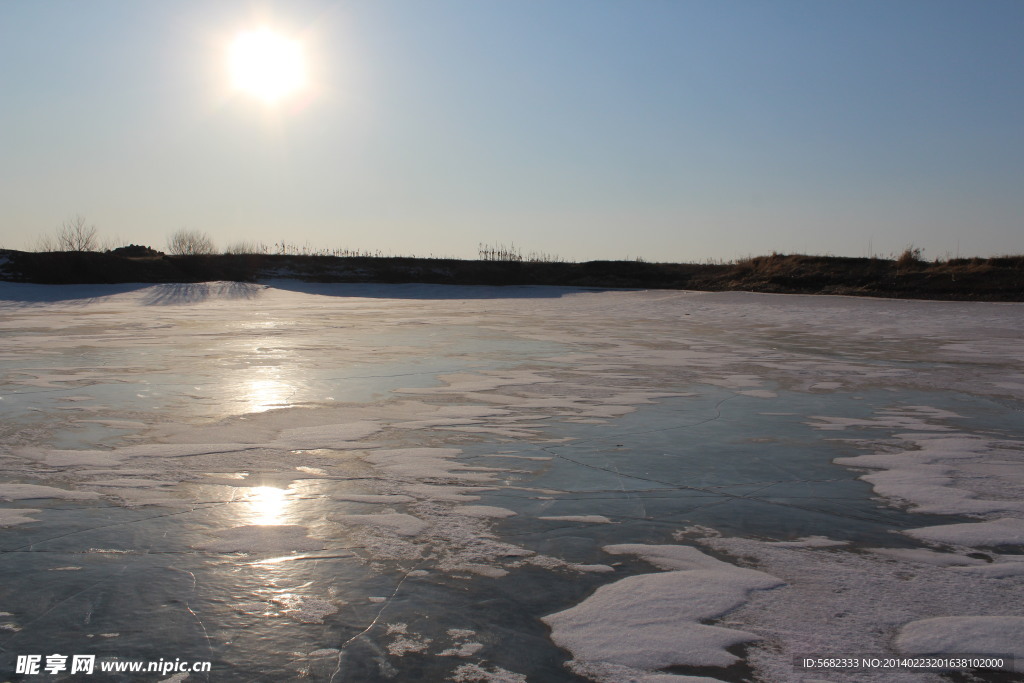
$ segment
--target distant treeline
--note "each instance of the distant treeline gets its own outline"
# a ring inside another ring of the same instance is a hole
[[[774,254],[718,264],[651,263],[637,260],[574,262],[531,260],[496,260],[489,254],[480,260],[398,257],[256,254],[165,255],[133,246],[123,251],[31,252],[0,250],[0,278],[14,281],[56,284],[86,283],[244,281],[286,278],[323,282],[427,283],[473,285],[549,285],[611,288],[678,289],[713,291],[736,290],[783,293],[830,294],[954,300],[1024,301],[1024,255],[987,258],[958,258],[935,262],[920,260],[920,252],[911,249],[895,259]]]

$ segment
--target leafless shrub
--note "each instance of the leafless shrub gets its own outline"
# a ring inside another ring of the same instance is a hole
[[[923,262],[922,254],[923,250],[920,248],[916,248],[912,245],[909,245],[896,260],[897,267],[902,268],[908,268],[919,264]]]
[[[58,251],[70,251],[77,252],[96,251],[98,246],[97,228],[93,225],[87,225],[85,217],[79,214],[64,222],[58,230],[56,237],[56,246]]]
[[[35,247],[35,251],[40,252],[53,252],[58,251],[55,239],[49,235],[40,235],[36,240]]]
[[[270,253],[270,249],[265,243],[245,240],[230,244],[225,250],[225,254],[242,255],[255,255],[253,254],[264,255]]]
[[[524,260],[521,250],[515,247],[514,243],[510,246],[506,246],[502,244],[488,245],[480,243],[478,248],[479,260],[486,261],[519,262]]]
[[[172,234],[168,239],[168,250],[170,254],[179,256],[200,255],[209,255],[215,253],[215,247],[210,237],[205,232],[184,229],[180,229]]]

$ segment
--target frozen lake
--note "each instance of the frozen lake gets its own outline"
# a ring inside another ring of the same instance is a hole
[[[0,282],[0,670],[12,680],[601,682],[952,680],[936,671],[801,670],[794,659],[813,656],[1015,655],[1024,669],[1024,305],[717,293],[274,282],[53,287]],[[98,674],[14,674],[27,655],[94,655]],[[210,672],[98,673],[100,662],[209,662]]]

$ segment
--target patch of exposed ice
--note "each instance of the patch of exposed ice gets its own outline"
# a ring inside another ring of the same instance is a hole
[[[363,503],[400,503],[415,501],[414,497],[398,494],[363,494],[337,493],[331,495],[334,500]]]
[[[371,421],[361,421],[348,423],[320,425],[283,429],[276,440],[268,445],[293,449],[341,448],[349,447],[348,442],[358,442],[380,431],[380,425]]]
[[[476,492],[492,490],[488,487],[427,484],[402,484],[401,489],[407,493],[419,499],[433,500],[447,502],[470,502],[479,500],[480,496],[473,494]]]
[[[903,626],[895,638],[894,645],[902,653],[912,655],[934,655],[939,656],[969,654],[1015,657],[1015,671],[1024,672],[1024,616],[947,616],[913,621]]]
[[[102,419],[94,418],[92,419],[78,419],[73,421],[77,423],[91,423],[100,424],[111,428],[138,431],[145,428],[146,424],[138,421],[111,419]]]
[[[306,527],[298,525],[248,525],[236,527],[212,533],[217,539],[195,545],[197,549],[221,553],[285,553],[318,550],[324,548],[324,541],[309,537]]]
[[[778,397],[778,393],[773,391],[761,389],[753,389],[749,390],[743,390],[737,391],[738,394],[757,398],[770,399]]]
[[[441,387],[399,389],[398,393],[413,394],[441,394],[483,392],[506,386],[542,384],[557,381],[553,378],[528,370],[519,371],[485,371],[479,374],[463,373],[455,373],[444,375],[438,375],[438,379],[444,382],[445,386]]]
[[[414,480],[431,479],[454,479],[481,482],[488,481],[493,475],[482,473],[466,472],[468,467],[452,460],[461,453],[461,449],[420,447],[420,448],[386,449],[365,452],[361,457],[376,468],[392,476]]]
[[[181,482],[178,481],[146,479],[142,478],[122,477],[121,478],[101,480],[91,480],[83,483],[91,486],[123,488],[151,488],[173,486]]]
[[[18,500],[41,499],[87,500],[99,498],[99,494],[95,492],[67,490],[41,485],[14,483],[0,484],[0,499],[9,501]]]
[[[752,375],[740,375],[738,374],[715,378],[704,377],[698,380],[703,383],[730,389],[743,389],[762,386],[763,382],[760,377]]]
[[[602,515],[564,515],[560,516],[542,516],[537,519],[552,521],[560,521],[584,523],[603,524],[608,524],[613,522],[609,518]]]

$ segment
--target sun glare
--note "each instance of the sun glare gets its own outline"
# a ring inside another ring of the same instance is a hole
[[[285,512],[290,503],[287,490],[266,486],[258,486],[251,490],[249,500],[251,519],[250,524],[265,526],[282,525]]]
[[[269,104],[276,103],[302,89],[306,83],[306,65],[302,46],[298,41],[287,38],[267,28],[261,28],[257,30],[243,32],[234,39],[228,49],[228,67],[232,84],[235,89],[255,97]]]

